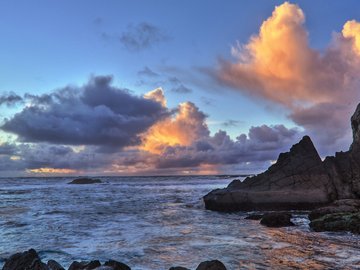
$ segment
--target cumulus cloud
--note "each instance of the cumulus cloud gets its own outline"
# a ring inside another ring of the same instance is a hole
[[[182,146],[190,144],[197,139],[204,136],[208,136],[209,132],[208,128],[205,122],[206,115],[202,112],[192,102],[185,102],[178,106],[176,115],[172,117],[169,117],[153,125],[144,135],[142,149],[152,153],[161,153],[166,146],[180,145]]]
[[[226,165],[240,165],[263,162],[268,165],[270,160],[276,160],[280,152],[288,150],[291,144],[298,140],[302,133],[295,129],[288,129],[282,125],[270,126],[263,125],[258,127],[252,127],[247,135],[242,133],[234,140],[224,131],[219,131],[213,136],[206,136],[194,141],[190,146],[168,146],[163,152],[160,158],[158,158],[156,166],[159,168],[177,168],[198,166],[205,165],[213,165],[220,168]]]
[[[141,96],[134,96],[130,91],[112,86],[111,76],[96,76],[80,87],[68,86],[44,95],[24,94],[24,108],[12,117],[4,121],[2,130],[16,134],[19,139],[14,143],[4,143],[0,145],[0,171],[5,172],[22,171],[28,174],[154,174],[195,173],[224,173],[235,172],[239,170],[250,172],[258,171],[269,165],[270,160],[276,159],[279,152],[285,151],[301,137],[302,133],[296,129],[288,129],[281,125],[252,127],[247,134],[241,134],[234,140],[223,130],[211,135],[206,123],[207,115],[191,102],[180,103],[176,109],[167,108],[164,92],[161,88],[157,88]],[[237,121],[229,121],[227,125],[235,125]]]
[[[284,4],[277,6],[270,17],[262,23],[259,33],[252,36],[247,44],[238,44],[232,48],[232,55],[237,59],[233,62],[221,60],[217,75],[218,80],[253,97],[271,101],[284,107],[290,112],[289,117],[297,124],[305,128],[308,133],[314,134],[316,143],[322,145],[323,152],[331,152],[343,146],[344,140],[349,145],[351,139],[350,126],[347,124],[356,105],[360,100],[359,84],[360,60],[360,36],[359,32],[360,24],[355,21],[350,21],[345,24],[342,33],[335,34],[332,42],[326,50],[320,52],[309,47],[308,34],[303,25],[305,21],[305,16],[299,6],[285,2]],[[331,140],[333,142],[329,149],[328,144]]]
[[[144,22],[136,25],[129,25],[127,31],[123,32],[120,37],[120,41],[128,50],[133,51],[138,51],[149,48],[158,43],[168,40],[168,36],[159,28],[149,23]]]
[[[68,86],[52,93],[40,96],[28,95],[32,102],[21,111],[5,121],[1,128],[4,131],[16,134],[21,142],[44,142],[69,145],[105,145],[119,148],[140,144],[140,135],[155,123],[169,113],[159,102],[134,95],[127,90],[118,88],[111,85],[112,78],[108,76],[92,77],[88,83],[81,87]]]

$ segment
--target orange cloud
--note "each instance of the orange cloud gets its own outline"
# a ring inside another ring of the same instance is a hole
[[[253,97],[270,101],[281,105],[289,110],[289,117],[297,124],[305,128],[307,133],[316,136],[322,136],[321,140],[324,144],[332,141],[341,140],[346,137],[345,141],[349,140],[351,135],[347,121],[360,99],[360,92],[358,91],[360,84],[359,74],[360,70],[360,23],[353,20],[346,22],[341,33],[335,34],[332,42],[326,50],[322,51],[314,50],[309,46],[308,33],[304,27],[305,17],[303,12],[298,5],[287,3],[277,6],[270,17],[262,23],[258,34],[252,36],[247,44],[234,46],[231,51],[235,58],[234,62],[222,60],[216,76],[222,82]],[[326,127],[327,132],[323,132]]]
[[[143,136],[143,143],[140,149],[147,151],[151,153],[159,154],[168,146],[176,146],[174,145],[187,146],[192,144],[195,140],[204,136],[208,136],[209,132],[208,128],[205,122],[206,115],[199,110],[192,102],[184,102],[179,105],[176,115],[172,117],[169,117],[157,123],[148,130]]]
[[[336,65],[339,60],[334,54],[340,53],[330,49],[323,54],[310,48],[308,40],[308,34],[304,27],[305,17],[301,9],[296,5],[287,2],[276,7],[271,16],[262,24],[258,35],[252,36],[247,44],[237,46],[232,48],[232,53],[237,59],[237,63],[222,62],[219,74],[219,78],[224,82],[232,86],[240,89],[252,95],[263,97],[290,107],[300,104],[309,104],[331,102],[339,98],[343,99],[343,95],[339,93],[344,85],[349,67],[344,57],[340,66]],[[358,22],[350,21],[345,24],[343,34],[344,39],[353,39],[356,50],[360,50],[360,27]]]
[[[353,20],[346,22],[343,28],[342,33],[343,36],[348,39],[351,39],[352,41],[353,50],[359,55],[360,55],[360,23],[355,21],[356,20]]]
[[[47,168],[44,168],[30,169],[26,171],[30,173],[43,174],[72,174],[77,172],[77,171],[73,169],[59,168],[51,168],[45,167]]]
[[[157,88],[149,92],[144,95],[144,98],[151,99],[158,102],[159,103],[164,107],[166,107],[166,100],[162,88]]]

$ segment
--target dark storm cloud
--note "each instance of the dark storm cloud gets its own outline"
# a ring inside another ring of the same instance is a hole
[[[141,141],[139,135],[168,113],[158,102],[133,95],[127,90],[111,86],[112,77],[108,76],[99,76],[91,78],[87,84],[81,87],[69,86],[49,94],[40,96],[28,95],[27,99],[32,99],[32,105],[24,108],[21,112],[16,114],[11,119],[6,119],[0,129],[18,135],[19,140],[25,142],[46,142],[55,144],[80,145],[105,145],[119,148],[137,144]]]
[[[23,100],[20,96],[12,92],[10,93],[6,93],[2,95],[0,95],[0,106],[3,105],[9,106],[7,107],[13,106],[17,104]]]
[[[0,144],[0,155],[14,155],[17,151],[16,145],[15,144],[7,143],[2,143],[4,144]]]
[[[155,26],[148,23],[144,22],[136,25],[129,25],[127,31],[123,32],[120,37],[120,41],[128,50],[133,51],[138,51],[149,48],[158,43],[168,40],[169,37],[165,34],[164,34],[162,30]]]

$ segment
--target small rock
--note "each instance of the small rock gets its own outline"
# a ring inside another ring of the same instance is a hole
[[[47,264],[47,265],[49,269],[50,270],[65,270],[59,263],[54,260],[49,260]]]
[[[33,248],[29,250],[21,253],[17,253],[13,255],[9,258],[5,260],[5,263],[2,269],[5,270],[48,270],[47,265],[42,262],[41,261],[37,253]]]
[[[280,213],[276,212],[274,213],[270,213],[264,214],[263,218],[261,219],[260,224],[264,225],[268,227],[281,227],[294,226],[294,223],[291,222],[291,214],[287,213]]]
[[[115,270],[131,270],[131,268],[125,264],[114,260],[110,260],[104,263],[105,266],[109,266],[113,268]]]
[[[250,220],[260,220],[262,219],[264,215],[260,214],[253,214],[249,215],[243,219]]]
[[[191,270],[189,269],[184,267],[178,266],[174,267],[172,267],[168,270]]]
[[[101,183],[103,182],[99,179],[85,178],[77,178],[67,184],[90,184]]]
[[[96,261],[86,262],[80,262],[74,261],[70,266],[68,270],[91,270],[96,268],[102,265],[101,264],[98,260],[94,260]]]
[[[218,260],[213,260],[211,261],[205,261],[199,264],[199,266],[195,269],[198,270],[227,270],[224,264]]]

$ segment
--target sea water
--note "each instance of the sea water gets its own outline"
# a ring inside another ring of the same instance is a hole
[[[32,248],[36,249],[44,261],[55,259],[67,268],[73,260],[91,260],[98,259],[103,262],[111,258],[126,263],[134,270],[165,270],[178,265],[194,269],[201,261],[219,259],[231,270],[242,269],[360,269],[360,237],[349,233],[314,233],[309,228],[306,213],[294,213],[293,222],[298,226],[285,228],[268,228],[260,225],[258,221],[245,220],[246,213],[221,213],[205,210],[202,197],[213,189],[225,187],[234,179],[217,176],[170,176],[168,177],[101,177],[103,184],[81,185],[69,185],[70,178],[0,178],[0,255],[2,264],[4,259],[12,254]]]

